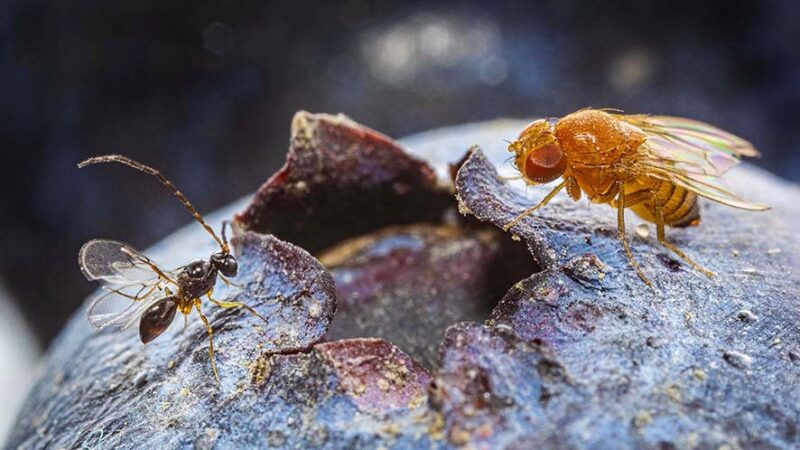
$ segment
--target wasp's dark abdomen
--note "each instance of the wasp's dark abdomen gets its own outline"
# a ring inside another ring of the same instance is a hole
[[[177,294],[159,300],[148,308],[140,318],[139,331],[141,341],[146,344],[153,340],[165,331],[173,321],[177,308]]]

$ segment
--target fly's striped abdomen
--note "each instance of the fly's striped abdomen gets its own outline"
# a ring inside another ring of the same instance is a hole
[[[694,226],[700,224],[700,219],[698,197],[695,193],[691,192],[684,188],[679,187],[678,190],[685,194],[683,202],[678,205],[670,215],[665,214],[665,224],[675,227],[681,227]]]
[[[697,195],[690,191],[667,181],[650,179],[642,185],[652,191],[656,200],[660,203],[665,224],[674,227],[684,227],[698,224],[700,219]],[[654,202],[649,200],[630,208],[641,217],[649,221],[655,222],[656,211]]]

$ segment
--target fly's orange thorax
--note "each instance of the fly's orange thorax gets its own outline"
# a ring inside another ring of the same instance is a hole
[[[611,194],[615,184],[618,179],[617,175],[611,171],[592,169],[583,169],[575,167],[569,167],[563,176],[572,178],[576,181],[580,190],[584,192],[589,199],[595,201],[605,202],[605,198]]]
[[[646,139],[646,135],[637,128],[617,119],[612,115],[603,111],[589,109],[567,115],[558,121],[555,127],[555,137],[573,167],[601,168],[615,164],[625,157],[634,154],[636,150]]]
[[[555,125],[554,136],[570,162],[563,176],[574,178],[582,191],[594,202],[607,203],[615,194],[616,182],[630,177],[618,163],[627,158],[636,156],[638,147],[646,140],[646,135],[637,128],[619,120],[607,112],[589,109],[577,112],[564,117]]]

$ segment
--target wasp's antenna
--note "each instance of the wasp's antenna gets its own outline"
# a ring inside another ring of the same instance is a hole
[[[225,254],[229,253],[229,249],[227,243],[220,240],[211,227],[205,222],[203,218],[190,202],[186,196],[178,190],[176,186],[159,171],[151,167],[129,158],[121,155],[103,155],[86,159],[78,164],[79,169],[90,165],[104,163],[116,162],[156,177],[171,193],[175,195],[188,210],[196,221],[202,225],[205,229],[217,242]]]
[[[226,235],[226,229],[229,223],[229,220],[224,220],[222,223],[221,233],[222,237],[223,244],[225,248],[228,248],[228,241]]]

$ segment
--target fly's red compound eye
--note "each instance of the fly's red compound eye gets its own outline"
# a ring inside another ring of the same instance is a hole
[[[547,183],[560,177],[566,169],[567,165],[566,157],[560,147],[555,144],[547,144],[531,152],[527,157],[525,161],[524,171],[527,178],[537,183]]]

